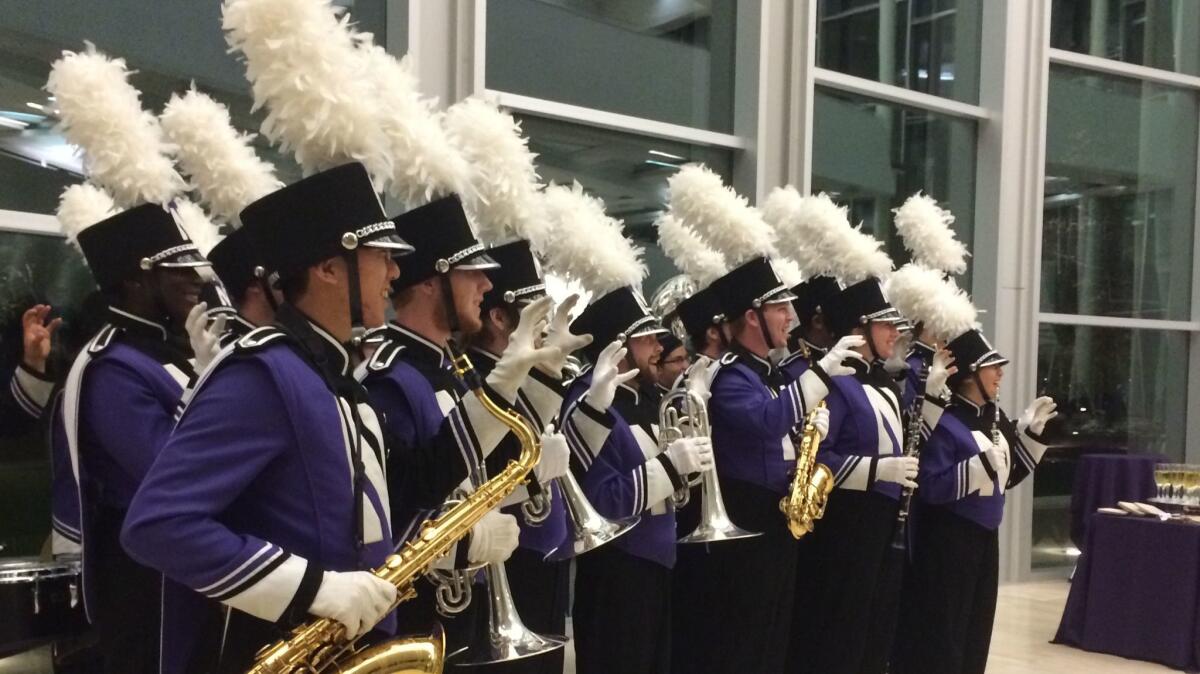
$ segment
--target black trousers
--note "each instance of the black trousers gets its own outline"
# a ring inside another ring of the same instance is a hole
[[[574,607],[572,612],[575,638],[578,674],[664,674],[670,670],[671,636],[671,570],[656,563],[627,553],[610,544],[577,558]]]
[[[688,585],[676,582],[677,596],[684,598],[684,608],[673,607],[681,616],[676,621],[676,639],[673,649],[673,671],[679,673],[754,673],[775,674],[784,671],[791,629],[797,543],[786,530],[784,519],[778,508],[779,495],[752,484],[732,479],[722,479],[721,486],[730,519],[745,529],[761,533],[758,537],[703,545],[682,546],[676,571]]]
[[[545,562],[541,553],[519,547],[505,564],[514,603],[526,628],[545,636],[564,636],[569,592],[569,561]],[[472,668],[477,671],[492,674],[562,674],[564,666],[564,648],[511,662]],[[467,668],[456,668],[465,672]]]
[[[793,633],[787,671],[817,674],[882,674],[886,672],[896,628],[903,568],[903,552],[890,547],[899,503],[879,493],[836,490],[831,494],[824,518],[804,540],[803,566],[798,565]]]
[[[124,517],[124,511],[102,509],[95,514],[87,551],[95,570],[90,579],[94,584],[95,607],[93,616],[99,641],[99,647],[106,674],[156,674],[159,666],[159,642],[161,607],[161,574],[132,560],[121,547],[119,537]]]
[[[900,635],[893,672],[909,674],[981,674],[986,668],[996,604],[998,573],[998,534],[940,507],[921,504],[914,518],[912,561],[905,578]]]

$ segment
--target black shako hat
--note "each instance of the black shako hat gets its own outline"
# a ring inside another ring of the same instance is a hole
[[[208,261],[201,255],[175,217],[173,204],[164,205],[148,203],[131,208],[83,229],[77,236],[77,242],[98,285],[102,288],[108,288],[155,268],[179,268],[208,266]]]
[[[447,273],[452,269],[479,270],[495,269],[499,266],[486,252],[485,246],[477,240],[471,228],[460,199],[457,195],[449,195],[396,216],[393,220],[398,233],[415,247],[415,251],[401,266],[401,275],[393,284],[393,290],[402,290],[434,276]]]
[[[956,373],[949,378],[949,384],[953,388],[968,377],[973,375],[983,368],[992,365],[1003,365],[1009,363],[1008,359],[995,350],[979,329],[970,329],[947,343],[946,347],[950,352],[958,369]]]
[[[537,299],[545,295],[545,285],[538,262],[533,254],[528,241],[518,240],[486,250],[487,255],[500,266],[488,270],[487,275],[493,286],[484,296],[481,306],[481,311],[486,311],[494,307],[504,305],[515,305]]]
[[[572,323],[571,331],[576,334],[593,334],[593,342],[583,350],[585,354],[593,363],[602,349],[615,340],[623,343],[634,337],[666,332],[656,316],[652,314],[640,293],[627,286],[609,292],[601,297],[592,300],[584,310]]]
[[[855,327],[862,326],[875,321],[881,322],[898,323],[904,321],[899,313],[889,302],[878,279],[872,277],[841,289],[835,298],[829,302],[828,306],[823,306],[824,312],[829,317],[833,333],[839,337],[849,334]]]
[[[767,257],[758,257],[744,263],[719,278],[711,284],[710,290],[715,293],[719,307],[726,320],[736,320],[747,310],[758,309],[767,304],[793,301],[794,297],[789,289],[783,284]]]
[[[208,257],[217,276],[229,294],[235,301],[240,300],[248,288],[259,277],[255,270],[266,271],[254,237],[254,228],[244,226],[235,230],[215,245],[210,251]]]
[[[365,167],[355,162],[335,167],[309,176],[265,196],[245,207],[239,215],[244,229],[253,227],[261,259],[267,273],[280,279],[288,278],[321,261],[356,250],[360,245],[390,249],[399,254],[411,253],[414,248],[397,235],[395,224],[387,218]]]
[[[724,320],[718,296],[710,287],[699,290],[679,303],[674,312],[678,317],[688,335],[702,334],[711,326],[717,325]]]
[[[828,307],[835,301],[841,289],[835,278],[827,275],[816,275],[791,288],[796,298],[793,302],[793,306],[802,325],[809,325],[818,312],[826,312]]]

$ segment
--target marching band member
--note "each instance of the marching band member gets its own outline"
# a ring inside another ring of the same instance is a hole
[[[471,198],[467,202],[481,241],[489,245],[489,253],[501,266],[487,272],[492,288],[483,296],[480,331],[471,336],[471,357],[481,375],[489,376],[518,334],[521,309],[548,294],[532,244],[551,245],[546,239],[539,182],[533,156],[517,122],[494,105],[475,97],[451,105],[442,120],[448,137],[470,165]],[[520,608],[521,619],[530,630],[549,635],[565,635],[570,563],[564,553],[551,557],[551,553],[572,549],[567,513],[557,479],[567,474],[569,455],[564,435],[555,432],[564,394],[562,378],[568,355],[591,343],[591,335],[572,336],[568,327],[578,296],[571,295],[557,307],[545,335],[546,344],[557,349],[555,357],[533,368],[517,393],[516,408],[543,434],[543,460],[535,471],[535,496],[522,487],[505,511],[517,517],[521,530],[519,547],[504,564],[514,603]],[[540,656],[489,665],[488,672],[562,672],[564,649],[550,646],[547,639]],[[503,442],[516,443],[516,437],[510,436]]]
[[[955,367],[936,361],[929,375],[927,401],[945,408],[932,422],[920,456],[920,488],[915,499],[910,569],[906,575],[901,638],[893,666],[896,672],[961,674],[982,673],[986,667],[996,603],[998,567],[998,528],[1003,515],[1005,494],[1031,474],[1047,448],[1043,436],[1047,422],[1056,416],[1055,403],[1048,396],[1035,399],[1014,424],[999,407],[998,398],[1006,358],[997,352],[975,326],[975,311],[966,300],[964,309],[955,310],[946,302],[931,319],[931,329],[948,339],[947,348]],[[948,382],[951,393],[948,405],[937,395]]]
[[[963,243],[958,241],[952,228],[955,219],[952,213],[940,207],[934,199],[918,192],[893,211],[895,228],[912,257],[912,264],[940,272],[947,280],[966,271],[968,251]],[[915,321],[907,354],[903,403],[907,410],[925,395],[925,379],[939,345],[931,330],[927,329],[919,319],[909,316]]]
[[[192,238],[210,238],[214,229],[199,207],[180,196],[185,186],[169,160],[155,117],[141,108],[140,93],[129,84],[125,62],[105,56],[90,46],[84,53],[65,52],[53,65],[45,88],[56,96],[67,140],[82,149],[94,185],[70,186],[63,194],[58,214],[70,241],[77,243],[108,305],[107,322],[78,355],[56,402],[50,438],[55,477],[53,513],[57,533],[82,547],[84,607],[98,634],[106,672],[152,672],[158,660],[159,574],[130,558],[119,544],[119,533],[136,490],[170,434],[181,393],[195,378],[184,322],[199,296],[207,265]]]
[[[399,274],[391,256],[411,251],[384,215],[363,165],[352,163],[322,171],[253,202],[240,214],[243,221],[268,233],[275,243],[262,258],[285,295],[274,325],[256,329],[223,350],[204,374],[172,435],[132,503],[121,541],[132,555],[192,591],[224,605],[219,621],[204,621],[184,611],[163,612],[163,671],[243,671],[253,663],[254,653],[312,615],[339,620],[351,636],[363,635],[388,614],[396,589],[369,573],[392,551],[388,468],[402,473],[403,496],[415,500],[429,474],[418,460],[391,466],[378,416],[352,375],[354,322],[377,325],[384,323],[389,282]],[[390,620],[379,627],[384,635],[395,630]],[[455,478],[465,474],[465,466],[457,464]]]
[[[858,345],[845,361],[852,374],[834,377],[829,398],[830,428],[816,458],[833,472],[835,487],[829,498],[825,514],[809,537],[808,564],[801,593],[816,610],[808,611],[793,652],[795,664],[804,672],[885,672],[894,632],[900,588],[901,556],[890,549],[902,486],[915,486],[917,459],[903,456],[901,394],[893,378],[883,369],[883,363],[892,355],[902,318],[887,300],[880,279],[890,271],[891,263],[874,239],[854,229],[844,219],[827,234],[832,262],[845,289],[824,309],[835,335],[859,337]]]
[[[198,359],[197,369],[201,370],[223,342],[236,340],[257,327],[271,324],[280,299],[267,281],[258,248],[268,246],[269,242],[256,242],[253,228],[243,227],[238,215],[247,205],[282,186],[271,165],[257,156],[250,143],[252,137],[234,130],[227,107],[193,88],[183,95],[173,94],[159,117],[177,162],[194,187],[200,203],[215,219],[233,230],[205,253],[218,279],[207,285],[204,300],[189,318],[188,327]],[[214,333],[222,339],[212,340],[207,336]]]
[[[48,319],[52,307],[39,303],[22,313],[22,347],[21,356],[8,387],[0,391],[0,435],[8,437],[20,435],[31,429],[41,417],[44,409],[50,399],[55,384],[47,375],[47,362],[51,350],[53,335],[63,322],[61,318]]]
[[[666,673],[670,665],[671,570],[675,561],[675,518],[670,496],[683,485],[682,476],[711,466],[711,448],[705,439],[682,439],[660,449],[656,434],[657,411],[650,412],[632,381],[640,371],[651,371],[661,349],[656,336],[664,332],[637,290],[645,274],[639,251],[622,235],[620,223],[604,214],[603,204],[575,187],[550,186],[544,199],[556,245],[547,250],[547,262],[556,273],[569,274],[593,293],[593,300],[571,326],[575,332],[594,335],[595,341],[583,350],[592,366],[569,385],[562,414],[575,468],[585,495],[601,515],[610,518],[642,517],[635,527],[615,541],[577,559],[573,617],[578,669],[583,674],[599,672]]]
[[[731,520],[763,535],[724,543],[709,550],[708,574],[714,598],[719,596],[724,615],[738,615],[736,623],[706,619],[692,639],[697,646],[694,664],[709,671],[782,671],[790,632],[796,545],[779,510],[779,498],[788,492],[796,459],[792,432],[828,393],[830,373],[839,375],[845,346],[800,378],[788,384],[769,358],[771,351],[785,346],[793,299],[766,256],[775,254],[770,227],[714,174],[700,166],[686,166],[670,179],[670,211],[723,253],[733,269],[709,286],[719,301],[719,313],[728,323],[729,347],[712,379],[709,413],[721,487]],[[824,412],[818,412],[814,421],[818,427],[826,427]]]

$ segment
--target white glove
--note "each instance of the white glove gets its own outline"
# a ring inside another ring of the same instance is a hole
[[[711,441],[708,437],[693,437],[689,438],[681,438],[671,442],[664,452],[680,476],[707,471],[713,467],[714,463]]]
[[[853,368],[843,365],[843,361],[857,353],[854,349],[865,344],[865,340],[862,336],[854,335],[843,336],[817,363],[829,376],[837,376],[850,375],[854,373]]]
[[[700,355],[685,373],[685,383],[687,391],[698,396],[701,401],[706,403],[711,395],[711,385],[720,361],[714,361],[705,356]]]
[[[557,379],[561,378],[568,356],[590,344],[594,338],[589,334],[575,335],[570,332],[571,312],[580,298],[578,294],[572,294],[555,309],[553,318],[550,322],[544,338],[544,345],[548,347],[554,347],[558,349],[557,358],[547,358],[536,363],[536,367],[541,371]]]
[[[510,515],[494,510],[487,513],[471,530],[471,538],[468,548],[468,561],[473,564],[482,564],[501,563],[509,558],[518,545],[520,531],[516,518]]]
[[[639,371],[636,367],[624,373],[619,373],[618,366],[627,353],[626,349],[622,347],[619,341],[614,340],[600,353],[594,366],[591,383],[585,399],[589,405],[600,412],[604,412],[612,405],[617,387],[621,384],[635,378]]]
[[[1043,396],[1036,399],[1025,409],[1017,423],[1018,431],[1024,434],[1040,435],[1044,430],[1046,423],[1051,419],[1057,416],[1055,400],[1047,396]]]
[[[996,473],[996,481],[1002,493],[1007,483],[1010,471],[1009,453],[1003,446],[991,446],[981,452],[984,458]]]
[[[541,456],[539,462],[534,468],[533,472],[538,482],[543,485],[547,485],[550,481],[566,475],[569,465],[570,451],[565,436],[555,431],[554,424],[549,424],[541,435]]]
[[[830,422],[830,412],[828,408],[819,406],[810,413],[810,421],[818,432],[821,441],[828,437]]]
[[[396,587],[366,571],[343,572],[325,571],[320,585],[308,611],[313,615],[335,620],[344,626],[348,637],[352,639],[362,636],[385,617],[396,598]]]
[[[518,324],[492,372],[486,378],[487,384],[508,401],[515,400],[518,390],[525,380],[530,369],[538,363],[562,360],[557,347],[537,344],[546,324],[552,300],[548,297],[543,297],[529,304],[522,309]]]
[[[223,314],[217,316],[210,324],[206,315],[207,303],[201,302],[192,308],[185,320],[185,326],[194,354],[195,365],[194,370],[198,374],[207,368],[221,348],[220,339],[224,333],[227,316]]]
[[[935,353],[933,361],[927,374],[925,393],[936,398],[948,398],[947,382],[949,377],[957,372],[957,368],[954,364],[954,358],[948,350],[942,349]]]
[[[916,478],[919,470],[919,461],[916,457],[902,456],[893,456],[879,459],[876,468],[876,480],[899,484],[904,487],[917,488]]]

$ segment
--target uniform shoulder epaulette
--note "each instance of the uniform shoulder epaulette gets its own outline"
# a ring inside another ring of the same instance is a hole
[[[281,339],[288,339],[288,333],[274,326],[264,326],[255,329],[238,339],[236,343],[235,350],[242,352],[258,350],[269,344]]]
[[[92,339],[87,346],[88,353],[93,355],[101,353],[110,346],[118,330],[115,326],[108,324],[103,327]]]
[[[397,342],[389,341],[380,346],[372,355],[367,364],[368,370],[374,372],[378,372],[386,370],[390,368],[398,355],[404,350],[405,346]]]

